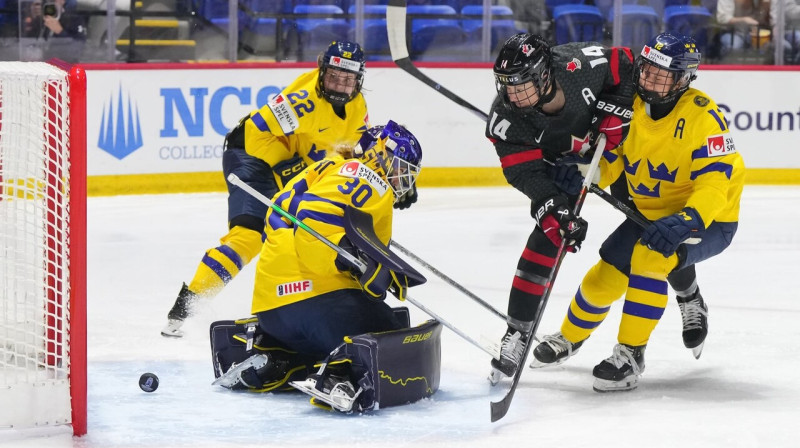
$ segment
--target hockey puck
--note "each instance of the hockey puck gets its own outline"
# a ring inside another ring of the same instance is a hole
[[[149,393],[153,392],[157,389],[159,385],[159,381],[158,377],[154,374],[148,372],[141,375],[139,382],[139,387],[144,391]]]

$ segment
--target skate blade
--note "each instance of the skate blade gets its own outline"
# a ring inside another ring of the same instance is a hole
[[[329,395],[322,392],[316,389],[316,381],[308,379],[301,381],[293,381],[289,382],[289,385],[302,392],[312,397],[312,404],[320,408],[320,402],[340,412],[347,413],[351,413],[353,402],[351,402],[349,407],[344,406],[340,403],[335,402],[330,399]]]
[[[179,328],[183,325],[183,321],[176,320],[170,319],[165,327],[161,331],[161,335],[165,337],[172,338],[180,338],[184,336],[184,332]]]
[[[241,382],[241,372],[255,366],[260,357],[262,356],[266,357],[266,355],[254,355],[243,362],[230,368],[230,369],[214,381],[211,384],[215,386],[221,386],[227,388],[231,388]],[[266,361],[260,365],[255,368],[257,369],[266,365]]]
[[[702,353],[704,345],[704,342],[699,345],[698,346],[691,349],[695,359],[699,359]]]
[[[490,373],[487,378],[487,379],[490,383],[491,386],[496,386],[502,379],[506,377],[506,375],[501,371],[497,369],[493,368],[492,369]]]
[[[596,377],[593,386],[593,390],[601,393],[612,392],[627,391],[636,389],[638,387],[639,375],[619,381],[605,380]]]

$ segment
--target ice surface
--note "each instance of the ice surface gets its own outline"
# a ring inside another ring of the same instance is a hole
[[[0,432],[0,446],[109,448],[132,447],[244,447],[248,446],[439,447],[533,446],[538,447],[797,447],[800,410],[799,303],[800,187],[747,187],[744,192],[740,230],[728,251],[698,266],[699,282],[710,309],[710,331],[702,357],[697,361],[681,342],[679,308],[672,297],[647,349],[647,367],[637,391],[602,395],[592,391],[592,367],[610,354],[616,340],[621,301],[574,359],[551,370],[526,370],[507,417],[492,425],[489,420],[489,401],[501,399],[508,383],[491,388],[487,381],[489,356],[444,329],[441,389],[429,400],[363,415],[340,415],[313,408],[303,394],[248,394],[213,387],[207,326],[213,321],[248,316],[254,262],[215,299],[203,305],[185,327],[188,336],[174,341],[158,334],[182,282],[189,281],[204,250],[214,246],[226,230],[226,194],[203,194],[104,197],[89,199],[89,396],[88,435],[77,440],[61,432],[28,440],[18,433]],[[413,252],[503,311],[518,257],[533,224],[526,199],[512,188],[454,189],[422,189],[419,202],[410,209],[395,214],[395,239]],[[567,255],[539,330],[548,334],[558,329],[570,299],[585,272],[596,261],[599,245],[623,216],[595,196],[589,196],[582,215],[590,222],[589,237],[580,253]],[[501,320],[431,274],[427,284],[410,290],[412,296],[475,338],[500,339],[505,327]],[[138,389],[138,377],[150,371],[160,376],[160,388],[150,395]],[[422,322],[427,316],[412,307],[412,323]]]

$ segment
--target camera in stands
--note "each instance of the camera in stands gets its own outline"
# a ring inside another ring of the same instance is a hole
[[[43,3],[42,10],[44,16],[50,16],[58,18],[60,14],[56,5],[53,0],[47,0]]]

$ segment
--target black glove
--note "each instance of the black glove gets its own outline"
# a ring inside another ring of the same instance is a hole
[[[277,163],[272,167],[273,171],[279,179],[279,189],[281,189],[295,176],[308,166],[305,160],[296,154],[294,157]]]
[[[661,218],[655,221],[648,227],[644,231],[641,237],[641,242],[651,249],[661,253],[664,257],[668,257],[675,253],[679,245],[687,240],[687,239],[701,237],[705,229],[702,219],[694,208],[688,207],[678,213]]]
[[[554,165],[548,168],[548,171],[554,182],[557,187],[568,195],[573,196],[577,195],[580,192],[584,178],[576,164],[572,163],[565,157],[560,160]]]
[[[630,126],[630,122],[633,116],[633,98],[623,96],[607,94],[600,94],[598,101],[596,105],[595,115],[592,122],[592,134],[595,142],[600,133],[605,134],[607,138],[604,150],[609,151],[614,149],[624,142],[628,134]]]
[[[562,195],[557,195],[546,199],[540,203],[534,206],[532,210],[534,218],[540,227],[553,244],[559,247],[564,239],[566,240],[566,249],[570,252],[577,252],[586,236],[588,224],[585,220],[579,217],[575,216],[568,206],[567,201]]]
[[[410,189],[408,190],[396,200],[393,206],[396,209],[402,210],[408,208],[417,201],[418,197],[416,186],[412,185]]]
[[[408,287],[408,280],[406,276],[402,274],[396,273],[370,257],[364,252],[357,249],[346,236],[339,241],[339,246],[347,252],[363,261],[366,265],[366,269],[363,273],[355,266],[343,256],[340,253],[335,260],[335,264],[338,270],[350,273],[352,277],[358,281],[364,291],[368,296],[377,300],[385,300],[387,289],[400,300],[405,300]]]

